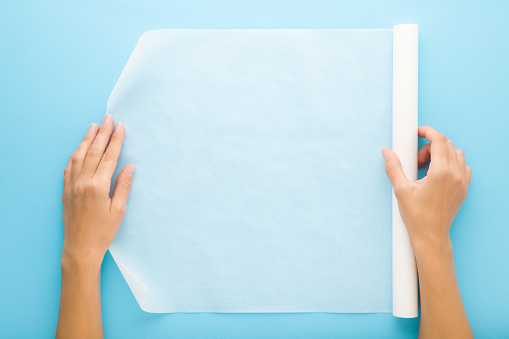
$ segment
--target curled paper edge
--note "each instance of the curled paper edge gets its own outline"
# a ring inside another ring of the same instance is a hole
[[[417,159],[418,139],[417,135],[418,123],[418,25],[412,24],[394,25],[393,32],[393,140],[392,146],[395,153],[399,156],[403,171],[410,182],[418,179],[417,165]],[[392,247],[393,273],[393,315],[402,318],[413,318],[418,316],[418,296],[417,273],[415,259],[406,228],[401,218],[397,200],[393,192],[392,229],[393,243]]]
[[[129,71],[145,56],[144,51],[142,43],[144,39],[145,33],[140,37],[132,53],[122,71],[113,89],[108,98],[106,106],[106,112],[111,115],[115,108],[118,97],[117,93],[123,90],[125,91],[127,87],[131,86],[131,81],[125,78]]]
[[[114,259],[129,287],[138,303],[143,310],[147,312],[151,312],[144,308],[143,304],[143,300],[146,294],[149,290],[149,287],[138,278],[134,273],[129,270],[124,266],[115,257],[112,252],[112,256]]]

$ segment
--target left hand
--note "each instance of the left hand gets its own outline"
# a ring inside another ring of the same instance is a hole
[[[62,265],[67,263],[78,264],[85,263],[100,267],[105,254],[116,235],[126,210],[126,204],[130,189],[135,167],[131,165],[126,166],[118,176],[113,196],[109,196],[111,181],[125,136],[124,126],[118,122],[113,132],[114,122],[112,116],[106,115],[100,128],[95,124],[91,125],[77,149],[71,156],[64,171],[63,210],[64,243],[63,248]]]

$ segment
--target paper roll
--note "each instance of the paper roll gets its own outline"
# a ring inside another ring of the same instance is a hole
[[[394,25],[393,34],[393,141],[392,145],[393,149],[400,159],[403,170],[409,181],[417,181],[417,159],[418,139],[417,135],[418,123],[418,25],[412,24]],[[393,315],[402,318],[412,318],[418,316],[418,293],[416,263],[406,228],[401,218],[397,200],[393,192]]]

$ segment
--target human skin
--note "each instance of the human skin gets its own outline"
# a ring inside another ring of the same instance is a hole
[[[92,124],[77,149],[71,156],[64,171],[63,213],[64,240],[61,264],[61,293],[60,308],[56,338],[103,338],[100,292],[100,268],[105,254],[116,235],[126,211],[126,204],[135,168],[131,165],[126,166],[118,176],[113,196],[109,196],[111,180],[125,136],[125,130],[121,124],[117,124],[113,132],[113,117],[106,115],[100,128]],[[429,127],[419,127],[419,136],[427,138],[430,142],[419,150],[419,165],[425,165],[431,158],[429,170],[426,177],[416,182],[410,182],[405,178],[397,155],[391,149],[382,149],[387,174],[392,183],[416,258],[419,275],[421,299],[421,322],[419,338],[468,338],[472,335],[463,306],[455,274],[451,243],[449,233],[452,221],[466,196],[472,170],[466,165],[463,152],[455,149],[453,144],[446,137]]]
[[[64,241],[61,263],[61,293],[60,308],[56,338],[103,338],[100,297],[100,268],[105,254],[116,235],[126,210],[126,204],[135,168],[133,165],[126,166],[118,176],[112,197],[109,196],[111,181],[125,136],[125,130],[121,124],[117,124],[114,130],[114,122],[112,116],[106,115],[100,128],[96,124],[91,125],[77,149],[71,156],[64,171],[63,212]]]
[[[420,149],[418,155],[418,163],[421,167],[429,161],[429,169],[425,177],[415,182],[408,181],[403,172],[398,156],[391,149],[385,148],[381,152],[385,160],[385,170],[392,184],[402,218],[408,231],[410,241],[415,255],[419,278],[421,306],[421,316],[419,338],[473,338],[460,293],[455,272],[450,232],[451,224],[467,194],[472,172],[471,168],[465,165],[465,157],[463,151],[456,149],[452,141],[431,127],[419,127],[418,134],[430,142]]]

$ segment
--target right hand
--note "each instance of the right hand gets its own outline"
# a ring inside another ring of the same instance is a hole
[[[456,149],[452,141],[448,140],[445,136],[428,126],[418,128],[418,136],[431,141],[420,149],[418,155],[418,166],[423,166],[431,159],[426,177],[411,183],[404,175],[399,158],[391,149],[385,148],[381,151],[385,160],[385,169],[394,189],[402,219],[406,226],[412,246],[416,255],[422,250],[439,249],[450,245],[450,228],[453,220],[466,197],[471,177],[471,168],[465,165],[465,157],[463,151]]]

